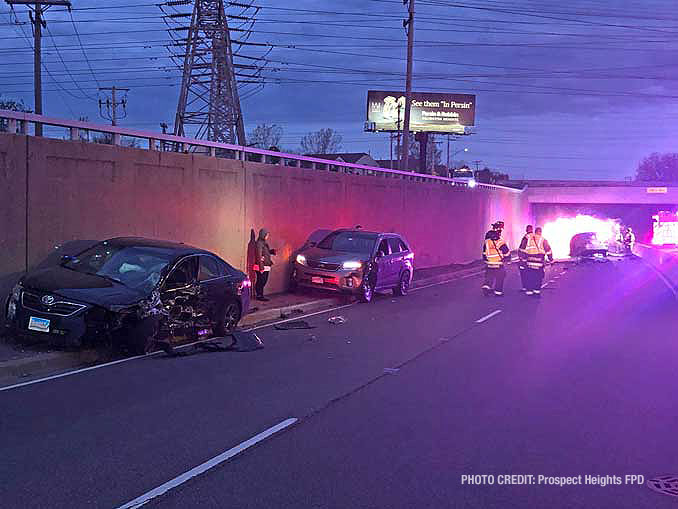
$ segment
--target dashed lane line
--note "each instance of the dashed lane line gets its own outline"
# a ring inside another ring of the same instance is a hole
[[[132,500],[118,507],[117,509],[133,509],[141,507],[156,498],[181,485],[193,478],[226,461],[241,453],[247,449],[292,425],[299,420],[296,418],[289,418],[228,450],[197,466]]]
[[[498,309],[481,318],[477,320],[476,319],[476,324],[481,324],[499,314],[502,313],[502,309]]]

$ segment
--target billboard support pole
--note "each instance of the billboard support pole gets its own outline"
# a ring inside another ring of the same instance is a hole
[[[393,169],[393,133],[391,132],[389,133],[390,149],[390,169]]]
[[[407,61],[406,84],[406,95],[405,114],[403,132],[402,164],[400,169],[407,171],[409,168],[409,139],[412,86],[412,72],[414,25],[414,6],[415,0],[409,0],[408,18],[404,25],[407,27],[408,42],[407,47]],[[406,3],[408,0],[404,0]]]

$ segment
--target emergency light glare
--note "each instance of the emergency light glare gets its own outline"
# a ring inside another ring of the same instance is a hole
[[[560,259],[569,258],[570,250],[570,241],[577,233],[595,233],[597,238],[602,244],[608,245],[616,240],[620,230],[620,226],[615,220],[609,219],[602,219],[586,215],[578,215],[575,217],[562,217],[543,225],[543,236],[548,240],[553,252],[554,258]]]
[[[472,178],[468,182],[468,187],[470,188],[474,188],[478,185],[477,184],[476,180]]]
[[[306,263],[306,259],[304,255],[300,254],[298,254],[296,258],[296,262],[302,265],[305,265]]]

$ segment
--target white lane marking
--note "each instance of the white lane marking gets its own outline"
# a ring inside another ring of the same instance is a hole
[[[657,269],[650,263],[643,260],[644,263],[657,274],[657,275],[664,283],[672,293],[677,300],[678,298],[678,292],[674,286],[671,282],[662,272]]]
[[[157,497],[162,495],[193,478],[222,463],[228,460],[252,446],[297,422],[298,418],[289,418],[274,426],[262,432],[234,447],[203,463],[186,472],[119,507],[116,509],[132,509],[140,507]]]
[[[499,309],[500,310],[496,310],[489,314],[475,321],[478,324],[482,323],[501,313],[503,311]]]
[[[0,392],[19,388],[69,376],[127,362],[157,355],[164,352],[160,351],[156,351],[145,355],[134,356],[105,363],[78,369],[29,381],[2,387],[0,387]],[[334,311],[357,305],[353,303],[303,315],[244,329],[243,332],[249,332],[295,320],[299,320],[304,318]],[[477,272],[460,277],[451,279],[410,290],[411,292],[477,276],[483,272]],[[177,346],[175,349],[180,349],[192,346],[203,342],[213,340],[211,338]]]
[[[396,374],[398,373],[400,369],[398,368],[384,368],[384,373],[389,374]]]
[[[0,388],[0,392],[9,390],[34,384],[64,377],[79,373],[93,370],[125,362],[142,358],[159,353],[160,352],[156,352],[146,355],[142,355],[121,359],[106,363],[79,369],[63,373],[42,378],[12,385],[3,387]]]

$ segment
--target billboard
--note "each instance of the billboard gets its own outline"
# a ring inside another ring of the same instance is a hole
[[[461,94],[413,92],[411,106],[410,131],[417,132],[430,132],[463,134],[465,127],[474,126],[476,95]],[[367,106],[367,119],[365,125],[365,131],[399,131],[404,125],[405,97],[404,92],[384,91],[368,91]]]

